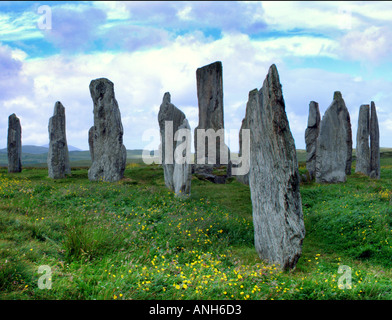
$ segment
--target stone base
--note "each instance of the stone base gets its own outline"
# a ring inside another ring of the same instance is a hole
[[[192,174],[194,174],[198,179],[203,180],[207,180],[214,183],[219,184],[225,184],[227,179],[231,177],[231,164],[227,165],[229,166],[222,166],[216,167],[213,165],[192,165]]]

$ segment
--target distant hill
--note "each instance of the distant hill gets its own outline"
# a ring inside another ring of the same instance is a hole
[[[71,151],[84,151],[80,149],[71,145],[68,145],[68,150]],[[49,144],[45,144],[47,145],[40,146],[45,148],[48,149],[49,148]],[[47,152],[49,150],[45,151]]]
[[[22,146],[22,153],[39,154],[47,153],[48,152],[48,148],[43,146],[24,145],[22,145]],[[5,149],[0,149],[0,153],[7,153],[7,148],[3,148]]]
[[[37,154],[43,154],[48,152],[48,148],[49,146],[48,144],[43,146],[26,145],[22,145],[22,153]],[[83,151],[73,146],[72,146],[68,146],[69,151]],[[7,153],[7,148],[3,148],[5,149],[0,149],[0,153]]]
[[[47,162],[48,145],[41,146],[25,145],[22,148],[22,166],[27,166],[45,167]],[[83,151],[75,147],[68,146],[69,152],[69,157],[72,167],[85,166],[90,166],[91,162],[90,151]],[[142,149],[137,149],[133,150],[127,150],[127,162],[135,162],[142,161],[141,159],[143,151]],[[0,149],[0,166],[8,166],[7,150],[5,147],[4,149]]]
[[[47,153],[48,152],[48,148],[43,146],[25,145],[22,145],[22,153],[39,154]]]

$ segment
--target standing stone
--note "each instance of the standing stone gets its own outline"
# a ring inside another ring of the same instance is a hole
[[[247,129],[247,127],[246,116],[242,121],[242,122],[239,134],[239,152],[238,156],[241,157],[242,155],[242,131],[243,129]],[[240,182],[244,184],[249,185],[249,171],[248,173],[241,175],[236,175],[236,179]],[[243,165],[242,163],[241,166]]]
[[[353,156],[352,158],[353,150],[352,127],[350,117],[348,109],[346,107],[347,113],[347,117],[345,122],[347,135],[346,136],[347,156],[346,167],[345,171],[347,175],[351,175],[352,167],[352,162]]]
[[[306,167],[312,180],[315,177],[316,167],[317,139],[319,134],[321,117],[320,116],[319,106],[317,102],[311,101],[309,105],[309,111],[307,127],[305,131],[305,138],[307,158],[306,163]]]
[[[190,157],[187,162],[179,163],[176,161],[177,159],[175,155],[174,159],[175,161],[174,166],[173,177],[174,191],[176,195],[182,197],[190,196],[191,186],[192,170],[192,166],[190,162]],[[181,143],[190,143],[186,146],[190,149],[191,129],[187,119],[184,119],[183,123],[178,127],[179,130],[183,129],[188,131],[187,139],[190,141]],[[186,150],[183,150],[182,158],[186,156]],[[176,140],[175,145],[177,149],[179,144]]]
[[[248,103],[247,101],[245,116],[242,122],[239,134],[239,157],[243,156],[243,138],[242,130],[245,129],[249,129],[248,116],[250,112],[250,106],[254,104],[256,99],[258,99],[258,95],[259,93],[257,89],[256,89],[249,91],[248,98]],[[244,184],[249,185],[249,172],[243,175],[236,175],[236,179],[240,182]],[[243,159],[244,162],[247,159]],[[241,164],[242,167],[245,164]]]
[[[370,154],[369,141],[370,109],[369,105],[361,105],[360,107],[358,119],[358,125],[356,141],[356,165],[355,172],[359,172],[369,176],[370,170]]]
[[[350,116],[347,108],[340,92],[335,91],[333,101],[323,116],[320,126],[319,136],[317,142],[316,173],[316,183],[331,183],[346,182],[346,174],[351,174],[352,152],[352,136]]]
[[[94,126],[90,128],[88,134],[89,151],[90,153],[91,161],[94,162],[94,137],[95,131]]]
[[[89,143],[92,161],[92,165],[88,171],[88,176],[91,181],[95,181],[100,180],[113,182],[122,179],[126,164],[126,149],[123,143],[123,128],[121,120],[121,116],[118,104],[115,98],[113,82],[105,78],[92,80],[89,87],[91,96],[94,104],[94,125],[89,132]]]
[[[227,166],[228,173],[230,169],[229,160],[229,150],[224,141],[224,123],[223,100],[222,62],[218,61],[203,67],[198,68],[196,72],[197,84],[197,91],[199,114],[199,122],[194,132],[195,160],[195,171],[209,174],[213,172],[214,167]],[[198,142],[198,129],[207,130],[212,129],[219,134],[218,130],[221,130],[221,137],[216,139],[217,141],[215,150],[216,152],[216,159],[215,164],[208,164],[208,156],[214,148],[209,141],[205,143],[205,150],[198,150],[197,144]],[[225,153],[227,155],[226,159],[221,159],[220,149],[221,151],[221,143]],[[198,160],[199,156],[201,159],[203,153],[205,157],[204,165]]]
[[[64,178],[66,174],[71,174],[69,159],[67,142],[66,135],[66,126],[65,109],[61,102],[57,101],[54,107],[54,112],[53,116],[49,120],[48,130],[49,132],[49,147],[47,160],[48,168],[48,173],[49,177],[55,179],[59,179]]]
[[[8,139],[7,143],[8,163],[8,172],[13,173],[20,172],[22,171],[21,156],[22,152],[21,133],[21,127],[19,118],[13,113],[13,114],[9,116],[8,121]]]
[[[291,269],[295,267],[302,251],[302,244],[305,234],[300,190],[298,166],[295,143],[291,133],[285,109],[285,104],[276,66],[272,64],[261,89],[250,102],[247,119],[250,132],[250,165],[249,180],[251,195],[255,233],[255,246],[260,258],[271,263],[279,264],[282,269]]]
[[[176,157],[175,152],[178,146],[182,143],[190,143],[190,127],[184,113],[171,103],[171,97],[169,92],[164,94],[163,100],[158,115],[158,121],[160,129],[161,143],[161,150],[162,164],[164,171],[164,178],[166,186],[178,196],[186,196],[190,194],[191,182],[191,166],[190,161],[186,161],[183,163],[178,163],[180,159]],[[188,130],[188,142],[177,141],[175,134],[181,129]],[[187,155],[182,152],[182,156],[184,157]],[[182,151],[186,153],[186,149]]]
[[[378,118],[377,116],[376,107],[373,101],[371,101],[371,105],[370,126],[370,178],[380,179],[380,142]]]

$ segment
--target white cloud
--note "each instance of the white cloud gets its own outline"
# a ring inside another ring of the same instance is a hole
[[[367,62],[376,63],[389,56],[392,49],[392,45],[390,41],[392,34],[392,30],[385,27],[380,27],[372,26],[364,30],[354,30],[347,33],[341,40],[341,47],[342,55],[354,60],[357,60]]]
[[[381,22],[385,22],[390,23],[392,14],[392,3],[389,1],[361,1],[359,2],[349,1],[344,3],[347,10],[353,15],[359,15],[365,18],[370,18],[372,23]]]
[[[182,20],[191,20],[190,14],[192,10],[192,8],[191,6],[187,6],[182,9],[181,9],[177,12],[177,16]]]
[[[32,8],[31,10],[20,13],[21,12],[9,13],[2,13],[0,16],[0,41],[18,41],[36,39],[43,38],[42,32],[39,29],[37,23],[39,19],[40,15]]]
[[[11,62],[15,59],[24,87],[16,96],[8,97],[0,105],[9,114],[15,112],[22,119],[23,143],[46,144],[48,139],[47,123],[56,101],[61,101],[66,108],[68,144],[88,150],[87,133],[93,122],[93,106],[88,87],[92,79],[105,77],[114,82],[116,96],[121,112],[124,129],[124,144],[130,149],[145,147],[140,138],[144,130],[158,128],[157,115],[163,95],[167,91],[171,92],[172,102],[186,114],[193,132],[198,122],[198,112],[196,90],[196,68],[218,60],[223,62],[223,74],[225,129],[238,131],[244,114],[249,91],[255,88],[260,89],[270,65],[275,62],[279,70],[288,117],[297,148],[304,148],[304,137],[309,101],[314,100],[319,102],[322,115],[331,102],[334,90],[341,91],[351,114],[354,138],[359,105],[375,100],[379,113],[382,146],[391,146],[392,141],[384,132],[391,130],[392,117],[388,103],[392,100],[391,83],[383,80],[371,79],[359,72],[354,75],[309,68],[288,69],[286,62],[304,58],[317,59],[321,57],[370,60],[385,57],[385,53],[390,51],[388,26],[371,26],[369,21],[377,18],[374,13],[386,7],[380,5],[366,13],[366,6],[356,4],[284,2],[280,3],[239,3],[232,10],[227,3],[222,4],[225,14],[214,24],[219,14],[219,4],[201,3],[215,12],[202,17],[206,27],[214,26],[223,32],[218,40],[206,36],[196,18],[202,13],[197,3],[188,2],[184,3],[104,3],[92,3],[96,10],[105,11],[107,19],[98,20],[100,35],[115,30],[120,30],[129,15],[132,20],[129,27],[121,30],[135,30],[145,36],[139,39],[141,43],[161,25],[171,28],[181,26],[180,20],[188,27],[193,26],[199,29],[174,38],[172,32],[164,29],[150,46],[115,53],[107,51],[69,55],[60,54],[38,59],[30,59],[24,51],[6,49],[5,56]],[[252,39],[251,33],[262,30],[264,21],[269,23],[269,30],[291,30],[297,28],[308,32],[271,36]],[[237,10],[243,10],[240,17],[249,12],[249,19],[246,23],[247,34],[239,28],[228,28],[227,23]],[[5,145],[7,122],[0,119],[0,147]],[[84,4],[75,6],[59,6],[64,10],[75,10],[81,13],[91,7]],[[238,134],[231,134],[231,147],[235,152]],[[350,27],[338,24],[346,16],[350,16]],[[134,29],[132,25],[135,19],[146,23]],[[0,30],[6,18],[0,18]],[[121,40],[120,32],[113,38]],[[130,46],[135,38],[129,37]]]
[[[130,20],[141,25],[150,25],[152,24],[180,30],[213,28],[225,31],[231,30],[254,32],[259,32],[265,28],[265,24],[263,20],[263,9],[260,2],[228,1],[156,1],[152,2],[144,1],[130,1],[125,3],[130,15]]]
[[[223,67],[226,127],[236,128],[239,124],[230,119],[232,105],[237,113],[241,114],[242,110],[237,106],[241,101],[246,102],[248,91],[260,83],[270,63],[263,53],[258,53],[251,43],[249,38],[237,35],[228,35],[217,41],[206,39],[200,34],[179,36],[173,43],[163,48],[149,50],[144,52],[83,54],[72,56],[57,55],[39,59],[27,59],[22,62],[26,75],[34,79],[34,97],[25,97],[22,91],[18,99],[7,101],[7,110],[14,110],[23,117],[28,118],[30,123],[38,123],[33,132],[31,127],[24,128],[25,138],[32,137],[47,138],[47,122],[53,111],[53,105],[58,99],[66,107],[68,143],[84,149],[88,148],[87,137],[74,135],[69,132],[87,132],[93,121],[92,112],[93,107],[88,87],[91,80],[100,77],[106,77],[114,82],[116,96],[124,122],[124,144],[129,148],[143,148],[140,140],[143,130],[158,127],[157,118],[157,111],[165,91],[171,92],[173,104],[185,111],[193,129],[197,123],[196,68],[221,59]],[[5,145],[5,140],[1,139],[0,144]],[[237,120],[243,116],[237,114]],[[36,143],[45,144],[41,140]]]
[[[338,57],[336,53],[339,44],[334,40],[326,38],[309,36],[292,36],[290,37],[278,37],[270,39],[255,41],[260,50],[264,50],[269,52],[269,56],[273,52],[276,56],[280,55],[281,56],[310,57],[325,57],[336,58]]]
[[[128,10],[127,9],[126,3],[119,1],[93,1],[93,6],[102,10],[106,12],[108,21],[109,20],[126,20],[130,18],[130,14]]]
[[[359,61],[366,63],[381,63],[385,60],[390,62],[390,54],[392,47],[390,40],[392,36],[392,6],[391,2],[356,2],[346,1],[306,2],[298,1],[284,2],[276,1],[270,2],[263,2],[264,18],[270,30],[296,34],[312,34],[320,41],[324,38],[330,39],[332,43],[326,51],[334,58]],[[311,42],[307,42],[308,46],[303,46],[304,52],[313,51],[317,48],[310,46]],[[292,52],[297,56],[297,52]]]
[[[264,17],[266,22],[270,28],[280,30],[290,30],[294,29],[309,30],[338,30],[345,29],[344,24],[344,19],[346,18],[348,5],[346,3],[339,1],[314,2],[294,1],[267,1],[262,3],[264,11]],[[351,22],[352,27],[356,27],[359,23],[358,18],[351,16]]]
[[[220,59],[223,64],[223,73],[225,128],[229,130],[239,130],[244,113],[249,91],[255,88],[260,89],[270,65],[275,62],[279,70],[290,126],[298,148],[304,148],[304,137],[309,101],[314,100],[319,102],[322,115],[332,100],[333,92],[337,90],[341,91],[352,116],[353,132],[355,137],[357,116],[357,110],[361,104],[375,100],[380,114],[382,132],[389,123],[384,116],[389,117],[388,110],[383,109],[392,98],[389,89],[392,84],[375,80],[365,80],[348,75],[315,69],[288,69],[282,60],[276,59],[274,53],[261,41],[252,41],[249,37],[238,34],[226,34],[222,39],[214,41],[195,35],[182,36],[166,47],[142,52],[84,54],[66,57],[58,55],[40,59],[28,59],[23,62],[23,68],[27,76],[34,79],[34,97],[24,97],[23,93],[18,97],[3,104],[9,114],[15,111],[29,126],[23,126],[23,143],[47,144],[47,122],[53,111],[53,105],[58,99],[66,107],[68,144],[88,150],[87,133],[93,122],[93,106],[88,87],[91,80],[100,77],[106,77],[114,82],[116,96],[122,116],[124,129],[124,144],[131,149],[145,147],[140,138],[145,129],[158,129],[157,116],[163,93],[170,91],[173,103],[185,113],[191,125],[192,131],[198,124],[198,114],[195,73],[197,68]],[[389,146],[392,142],[382,136],[382,143]],[[235,150],[237,144],[233,137],[230,146]],[[4,137],[0,144],[5,145]]]
[[[391,2],[387,1],[324,1],[307,2],[307,1],[267,1],[262,3],[264,11],[264,19],[271,29],[280,30],[290,30],[297,29],[305,31],[311,31],[322,32],[325,34],[343,35],[346,30],[359,30],[368,28],[373,25],[387,24],[391,25],[392,7]]]

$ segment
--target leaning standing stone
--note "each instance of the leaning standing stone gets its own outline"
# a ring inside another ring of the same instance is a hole
[[[9,115],[8,128],[8,139],[7,143],[8,163],[8,172],[13,173],[22,171],[21,157],[22,151],[21,146],[22,148],[21,137],[21,127],[19,118],[15,114]]]
[[[319,106],[317,102],[311,101],[309,105],[309,111],[307,128],[305,132],[306,153],[307,153],[306,167],[308,171],[312,180],[315,176],[316,168],[317,140],[319,132],[320,126],[320,115]]]
[[[373,101],[371,101],[371,105],[370,128],[370,178],[380,179],[380,142],[378,118],[377,116],[376,107]]]
[[[356,165],[355,172],[359,172],[369,176],[370,170],[370,160],[369,137],[369,126],[370,110],[369,105],[361,105],[360,107],[358,119],[358,124],[356,142]]]
[[[316,183],[331,183],[346,182],[346,174],[351,174],[352,150],[352,135],[350,117],[348,110],[342,97],[341,92],[335,92],[333,101],[323,116],[320,126],[319,136],[317,142],[316,173]]]
[[[88,172],[88,176],[91,181],[95,181],[100,180],[113,182],[123,178],[126,162],[126,149],[123,143],[123,128],[121,120],[121,116],[118,104],[115,98],[113,82],[105,78],[100,79],[92,80],[89,87],[91,96],[94,104],[94,125],[90,130],[89,135],[90,151],[92,151],[92,164]]]
[[[68,149],[66,135],[66,127],[65,108],[58,100],[55,104],[53,116],[49,120],[48,130],[49,132],[49,146],[47,162],[48,166],[48,173],[49,177],[55,179],[59,179],[64,178],[66,174],[70,174],[71,173],[69,161]]]
[[[286,113],[284,100],[278,73],[276,66],[272,65],[260,91],[254,98],[249,106],[247,120],[250,131],[250,165],[249,180],[251,195],[255,233],[255,246],[260,258],[271,263],[279,264],[282,269],[290,269],[295,268],[297,262],[301,255],[302,249],[302,244],[305,234],[301,198],[299,186],[299,175],[295,144],[290,129]]]

